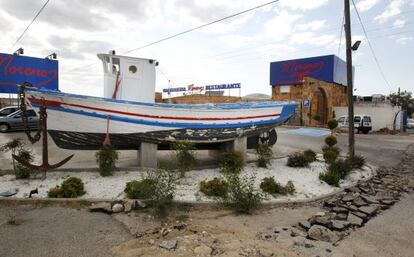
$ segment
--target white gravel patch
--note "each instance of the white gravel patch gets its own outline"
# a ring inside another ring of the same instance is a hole
[[[143,171],[118,171],[112,176],[106,177],[102,177],[96,172],[49,172],[45,180],[36,179],[24,180],[16,180],[14,175],[8,175],[0,176],[0,192],[9,191],[17,189],[18,193],[12,197],[23,198],[28,196],[30,190],[38,188],[39,194],[32,196],[39,198],[47,197],[48,190],[56,185],[60,185],[65,178],[72,176],[81,178],[85,185],[86,194],[80,198],[118,199],[122,199],[126,197],[123,191],[127,182],[134,180],[140,180],[145,172]],[[266,201],[274,202],[283,201],[292,201],[303,200],[324,195],[339,190],[339,188],[330,186],[319,180],[319,173],[326,171],[326,164],[318,161],[311,163],[308,168],[292,168],[286,166],[287,158],[272,160],[270,169],[259,168],[253,163],[247,164],[241,175],[256,175],[256,184],[258,188],[261,181],[264,177],[272,176],[284,186],[290,179],[294,184],[296,191],[294,195],[273,197],[271,195]],[[218,168],[191,171],[187,173],[185,178],[179,180],[175,200],[192,202],[203,201],[215,201],[206,197],[199,190],[199,183],[203,180],[209,180],[215,177],[223,177]],[[373,170],[365,166],[364,169],[352,171],[346,180],[340,182],[341,187],[351,186],[359,180],[368,178],[373,175]]]

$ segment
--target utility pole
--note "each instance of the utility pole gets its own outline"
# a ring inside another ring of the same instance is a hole
[[[349,147],[348,154],[350,158],[353,158],[355,153],[355,149],[354,126],[354,116],[353,93],[353,78],[352,55],[352,48],[351,29],[350,6],[350,0],[344,0],[345,31],[346,39],[346,52],[347,74],[347,82],[348,104],[348,121],[349,125],[348,132],[348,143]]]

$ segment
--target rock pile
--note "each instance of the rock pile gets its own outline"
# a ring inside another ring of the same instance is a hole
[[[92,204],[89,208],[90,213],[91,212],[101,212],[109,214],[116,213],[124,212],[126,213],[131,211],[135,209],[145,208],[146,207],[145,203],[142,202],[138,200],[122,200],[124,201],[105,202],[101,202]]]

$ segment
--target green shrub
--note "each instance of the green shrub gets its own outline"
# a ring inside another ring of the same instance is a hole
[[[308,162],[308,163],[312,163],[312,162],[316,161],[316,153],[310,149],[306,150],[303,153],[304,156]]]
[[[259,144],[259,145],[256,150],[256,153],[258,157],[257,164],[258,167],[267,168],[273,155],[272,149],[269,145],[265,144]]]
[[[194,144],[188,141],[177,141],[173,146],[175,157],[176,165],[180,174],[181,177],[185,177],[185,173],[195,166],[197,162],[194,151],[195,149]]]
[[[325,162],[329,164],[335,162],[338,157],[338,156],[337,152],[336,152],[332,150],[327,150],[323,153],[323,157],[325,161]]]
[[[340,152],[340,148],[333,146],[334,147],[325,146],[323,147],[322,148],[322,152],[325,153],[327,151],[333,151],[337,153],[338,156]]]
[[[244,166],[244,161],[242,155],[238,152],[227,152],[222,155],[222,156],[219,163],[221,171],[225,174],[238,174],[243,170]]]
[[[84,185],[81,179],[76,177],[69,177],[62,182],[61,186],[57,186],[53,188],[49,189],[48,196],[52,198],[76,198],[76,197],[84,195],[86,193],[84,189]]]
[[[56,187],[52,188],[49,189],[48,193],[48,197],[51,198],[60,198],[64,197],[61,195],[63,195],[63,191],[61,187],[57,185]]]
[[[104,145],[95,155],[97,164],[98,164],[101,177],[102,176],[110,176],[116,168],[116,162],[119,158],[118,153],[112,146],[108,145]]]
[[[148,204],[153,207],[157,210],[159,215],[165,215],[172,203],[175,193],[178,179],[175,173],[171,171],[162,169],[158,169],[154,171],[148,171],[145,176],[143,180],[147,179],[154,182],[154,191],[150,197],[147,201]]]
[[[283,192],[283,187],[280,183],[276,182],[274,178],[272,177],[266,177],[264,178],[263,178],[261,183],[260,184],[260,188],[261,188],[263,192],[271,194],[282,194]]]
[[[327,144],[330,147],[332,147],[337,144],[337,140],[335,136],[327,136],[325,139],[326,146]]]
[[[307,167],[309,164],[309,162],[307,158],[303,153],[298,152],[288,155],[288,157],[287,166],[292,167]]]
[[[140,181],[134,180],[126,183],[126,187],[125,187],[124,191],[127,195],[128,198],[133,199],[150,199],[153,194],[155,190],[155,186],[156,182],[154,180],[150,179],[144,179]]]
[[[288,181],[285,187],[284,186],[284,190],[285,194],[294,194],[295,190],[295,189],[294,185],[292,181]]]
[[[285,186],[282,186],[278,181],[277,183],[273,177],[264,177],[260,185],[260,189],[261,188],[263,192],[268,193],[273,195],[282,194],[280,195],[292,194],[295,192],[295,188],[293,182],[289,180]]]
[[[226,176],[229,186],[228,195],[225,199],[226,204],[237,212],[249,214],[254,210],[260,207],[261,203],[263,199],[263,195],[255,189],[254,185],[256,177],[254,175],[250,176],[243,176],[241,177],[237,174],[227,174]]]
[[[337,128],[338,124],[337,120],[333,118],[334,119],[330,119],[327,123],[328,127],[330,130],[335,130],[333,129]]]
[[[352,158],[348,157],[347,160],[347,162],[351,165],[352,169],[361,169],[365,164],[365,158],[363,156],[359,155],[354,155],[354,157]]]
[[[20,139],[13,139],[0,147],[0,151],[6,152],[11,151],[11,153],[30,163],[34,160],[34,158],[30,150],[25,149],[25,143]],[[16,179],[28,179],[33,171],[32,169],[28,168],[17,162],[17,164],[14,159],[15,158],[12,158],[13,166],[13,168],[15,172]]]
[[[208,196],[219,197],[225,197],[227,194],[229,185],[228,185],[227,181],[224,180],[217,177],[213,179],[208,181],[205,180],[200,182],[200,191],[206,195]]]
[[[343,179],[345,178],[347,174],[351,171],[351,167],[348,161],[339,159],[331,163],[328,168],[328,171],[335,172],[333,173],[339,174],[340,178]]]
[[[338,173],[331,171],[327,171],[323,173],[322,172],[319,176],[319,179],[326,182],[328,184],[334,186],[339,187],[340,175]]]

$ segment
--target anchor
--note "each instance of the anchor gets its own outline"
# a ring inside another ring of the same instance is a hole
[[[38,166],[30,163],[16,155],[12,155],[13,158],[24,166],[31,169],[39,172],[43,172],[42,180],[46,178],[46,172],[50,170],[55,169],[63,165],[69,161],[74,155],[73,154],[69,156],[63,160],[55,164],[49,164],[48,155],[48,146],[47,123],[47,113],[45,104],[43,98],[39,113],[41,125],[42,137],[42,164]],[[20,94],[21,104],[21,108],[23,113],[22,117],[24,122],[25,128],[27,128],[27,119],[25,123],[24,117],[26,109],[25,96],[24,90],[27,84],[27,82],[21,86]],[[30,141],[34,143],[40,139],[39,137],[35,138],[38,140],[34,140],[30,135],[30,131],[26,131]]]

